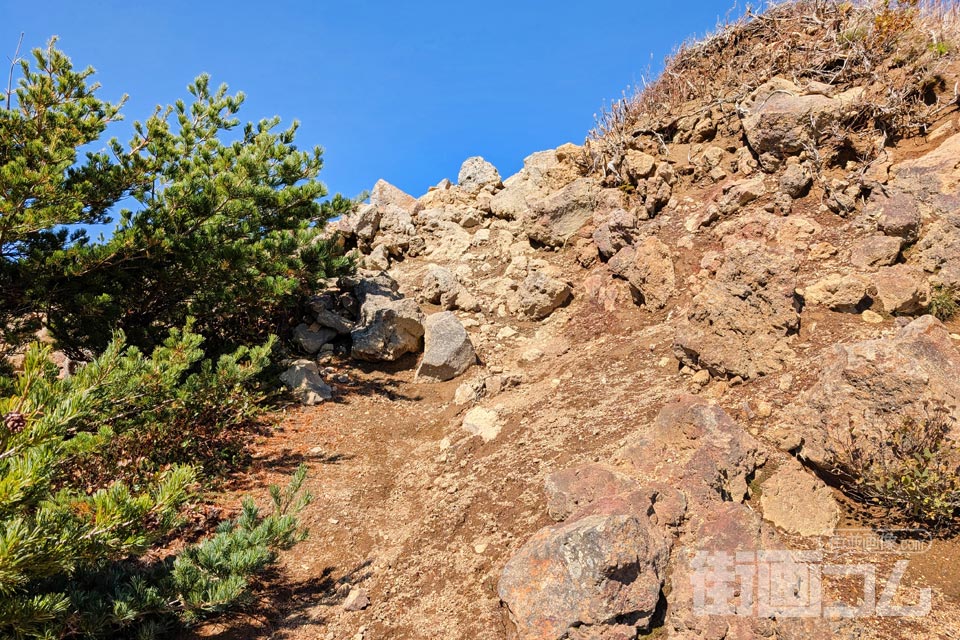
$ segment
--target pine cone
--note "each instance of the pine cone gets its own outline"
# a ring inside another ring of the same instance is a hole
[[[22,413],[16,412],[12,412],[5,415],[3,419],[5,427],[9,432],[14,434],[19,433],[26,427],[26,418]]]

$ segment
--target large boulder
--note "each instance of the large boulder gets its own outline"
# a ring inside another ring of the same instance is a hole
[[[504,181],[504,189],[496,193],[490,201],[490,209],[495,216],[505,219],[520,219],[528,217],[531,204],[549,194],[561,189],[582,175],[576,161],[583,150],[579,147],[568,143],[554,150],[548,150],[535,153],[525,158],[523,167],[518,173]]]
[[[754,241],[743,241],[728,250],[716,274],[693,299],[691,306],[675,337],[675,354],[687,366],[709,370],[714,376],[752,378],[780,370],[793,353],[784,339],[799,330],[800,318],[795,297],[798,265],[794,256],[773,251]]]
[[[379,226],[382,215],[380,208],[372,204],[362,205],[355,211],[345,215],[337,222],[337,230],[347,237],[353,239],[362,250],[368,251],[379,230]]]
[[[861,239],[851,251],[850,262],[856,267],[863,269],[893,265],[898,259],[903,239],[893,236],[877,235]]]
[[[304,406],[312,406],[332,398],[332,390],[321,378],[317,364],[309,360],[297,360],[291,364],[287,370],[280,376],[280,380]]]
[[[687,506],[683,493],[664,483],[643,484],[624,474],[599,464],[588,464],[551,473],[545,480],[548,514],[556,521],[571,521],[591,515],[635,514],[648,515],[659,527],[678,526],[682,521]]]
[[[869,464],[870,452],[887,446],[891,428],[902,423],[905,416],[921,414],[931,405],[949,407],[952,430],[950,436],[955,442],[960,433],[957,427],[957,407],[960,402],[960,354],[945,327],[932,316],[924,316],[915,320],[891,337],[833,346],[824,354],[820,368],[813,377],[815,384],[803,393],[784,413],[784,422],[775,434],[784,448],[799,453],[805,461],[827,473],[855,470],[837,467],[847,459],[843,449],[854,437],[860,444],[860,449],[868,457],[861,462]]]
[[[383,209],[389,206],[394,206],[406,211],[409,215],[414,215],[418,212],[420,205],[417,199],[401,190],[393,185],[381,179],[374,186],[371,192],[370,199],[371,204]]]
[[[492,189],[500,185],[501,181],[500,174],[494,166],[479,156],[466,159],[461,167],[458,177],[458,185],[460,189],[468,193],[475,194],[486,188]]]
[[[448,311],[430,315],[424,324],[425,332],[425,341],[424,354],[416,373],[416,381],[446,381],[460,376],[476,362],[476,354],[469,336],[461,323],[453,312]]]
[[[791,458],[769,477],[761,483],[760,505],[764,518],[788,533],[804,536],[828,536],[833,534],[840,518],[840,510],[831,490],[823,481],[803,468],[799,462]]]
[[[895,188],[914,197],[925,214],[937,216],[953,214],[960,208],[960,165],[956,162],[960,154],[960,134],[955,134],[945,140],[935,149],[919,157],[908,160],[895,165],[891,169],[892,183]]]
[[[517,636],[526,640],[560,640],[570,638],[631,638],[648,629],[660,602],[670,548],[669,542],[644,514],[588,516],[570,523],[545,528],[533,536],[507,563],[499,580],[498,591],[516,628]]]
[[[357,327],[350,333],[353,344],[351,354],[356,359],[372,361],[394,361],[406,354],[420,351],[424,332],[422,311],[414,300],[400,297],[397,283],[385,274],[358,278],[354,285],[354,292],[361,305]]]
[[[927,226],[922,236],[911,253],[909,259],[910,263],[920,267],[932,276],[931,280],[936,284],[954,288],[960,288],[960,214],[950,214]]]
[[[867,215],[876,219],[878,229],[886,235],[901,238],[904,243],[913,243],[918,239],[921,222],[921,217],[915,198],[898,190],[891,190],[886,194],[878,191],[872,192],[866,208]]]
[[[797,291],[802,296],[806,305],[817,306],[824,306],[834,311],[848,313],[858,313],[868,308],[872,302],[868,294],[869,282],[865,277],[858,275],[833,273],[824,277],[802,290]]]
[[[332,340],[338,335],[337,331],[327,328],[322,328],[313,329],[304,323],[300,324],[293,329],[293,340],[306,354],[315,354],[326,344]]]
[[[604,260],[608,260],[623,248],[631,244],[637,229],[637,218],[635,214],[621,209],[617,209],[609,213],[602,222],[598,225],[593,234],[593,240],[597,247],[600,257]]]
[[[429,265],[426,273],[423,278],[421,290],[425,301],[431,304],[436,304],[445,309],[452,309],[460,284],[456,276],[447,268],[437,265]]]
[[[622,448],[617,457],[628,464],[639,477],[654,477],[682,491],[690,499],[700,505],[720,500],[731,500],[741,503],[748,495],[748,483],[762,459],[757,441],[747,433],[721,408],[695,396],[681,395],[664,405],[650,429],[638,433]]]
[[[751,149],[758,155],[769,153],[779,156],[799,153],[807,146],[816,143],[821,135],[841,118],[844,112],[857,102],[863,95],[863,89],[852,89],[832,98],[824,93],[830,87],[820,87],[823,92],[804,90],[788,80],[778,77],[764,83],[739,105],[744,131]]]
[[[546,318],[558,308],[568,302],[572,295],[572,291],[569,284],[561,280],[549,276],[542,272],[536,271],[526,277],[511,300],[511,308],[513,312],[530,319],[537,320]]]
[[[594,212],[597,208],[601,189],[593,178],[579,178],[562,189],[533,203],[532,204],[532,224],[528,231],[530,239],[541,244],[554,247],[561,246],[592,218]]]

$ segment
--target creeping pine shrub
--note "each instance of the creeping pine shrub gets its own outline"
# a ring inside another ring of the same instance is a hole
[[[172,330],[166,340],[147,357],[135,347],[127,346],[123,334],[116,334],[110,348],[104,355],[113,369],[108,382],[91,391],[88,409],[70,422],[72,437],[65,445],[70,455],[68,465],[74,476],[94,485],[120,478],[135,482],[172,464],[192,464],[208,475],[231,466],[244,453],[243,439],[255,422],[259,404],[265,396],[257,378],[269,364],[274,342],[272,338],[263,346],[241,348],[214,361],[203,357],[202,339],[188,324],[186,328]]]
[[[310,499],[301,492],[306,469],[299,469],[285,492],[272,487],[273,511],[263,516],[248,499],[238,520],[223,525],[212,538],[165,560],[147,560],[145,555],[178,526],[180,509],[191,496],[197,473],[191,466],[173,465],[154,474],[141,473],[135,485],[118,480],[92,487],[70,475],[67,460],[71,457],[78,424],[94,425],[97,416],[105,416],[104,397],[123,398],[115,389],[123,388],[134,361],[146,359],[123,348],[121,340],[114,340],[102,355],[69,379],[57,380],[50,373],[48,348],[32,347],[26,353],[23,372],[9,385],[10,393],[0,400],[0,638],[157,638],[169,631],[244,604],[249,598],[253,576],[274,564],[277,550],[297,543],[304,535],[296,517]],[[131,405],[121,403],[118,412]]]
[[[927,404],[915,415],[904,416],[884,431],[882,442],[869,442],[865,437],[850,432],[838,448],[838,467],[845,469],[841,476],[846,491],[865,502],[890,509],[911,520],[938,526],[954,526],[960,507],[960,451],[948,437],[951,424],[949,413],[942,404]]]

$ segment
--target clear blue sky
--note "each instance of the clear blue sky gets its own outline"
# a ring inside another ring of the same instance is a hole
[[[461,2],[382,0],[231,2],[167,0],[162,2],[49,0],[44,2],[0,0],[0,60],[9,61],[22,30],[26,50],[44,44],[50,35],[60,35],[60,45],[78,67],[95,66],[103,99],[131,95],[124,111],[127,121],[148,117],[154,105],[187,96],[184,86],[201,71],[247,95],[242,120],[279,115],[287,122],[295,118],[303,123],[297,142],[303,147],[319,144],[326,149],[323,179],[331,190],[354,196],[382,177],[417,196],[446,176],[454,180],[463,159],[480,154],[495,164],[505,177],[519,169],[526,154],[570,141],[581,143],[602,104],[659,68],[664,57],[687,37],[711,31],[731,10],[734,0],[599,2],[560,0]],[[126,128],[112,132],[127,141]]]

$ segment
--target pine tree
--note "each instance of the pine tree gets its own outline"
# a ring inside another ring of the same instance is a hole
[[[57,381],[48,362],[49,348],[31,347],[10,395],[0,399],[0,584],[0,636],[16,638],[48,638],[157,637],[180,626],[234,609],[249,600],[251,577],[275,563],[277,550],[297,544],[305,536],[296,516],[310,500],[301,490],[306,468],[299,469],[286,491],[271,487],[274,511],[264,516],[248,498],[238,519],[222,525],[215,536],[166,560],[144,561],[144,553],[177,526],[180,508],[191,496],[196,474],[192,467],[175,465],[140,482],[137,488],[119,481],[88,491],[65,471],[78,424],[111,417],[99,400],[126,394],[125,377],[132,363],[151,368],[144,357],[124,347],[120,337],[110,343],[102,355],[70,378]],[[168,358],[182,347],[171,337],[168,349],[153,358]]]
[[[18,85],[0,115],[0,325],[44,318],[63,349],[80,358],[86,349],[102,350],[116,329],[124,330],[130,343],[151,348],[192,315],[210,347],[237,346],[276,332],[289,309],[323,279],[351,266],[322,236],[322,223],[351,204],[341,196],[321,205],[327,189],[317,178],[322,166],[322,149],[299,150],[295,143],[297,123],[279,130],[279,117],[241,126],[237,115],[245,96],[228,94],[225,84],[214,90],[205,74],[190,83],[191,103],[179,100],[133,126],[135,133],[127,146],[110,139],[105,150],[77,160],[79,147],[99,141],[109,124],[119,119],[120,106],[97,99],[91,68],[78,73],[52,40],[47,49],[34,51],[34,66],[24,60]],[[121,201],[131,208],[120,211],[117,231],[107,242],[92,242],[81,231],[70,233],[62,226],[105,222]],[[16,345],[18,337],[9,331],[2,341]]]
[[[21,341],[23,335],[36,328],[41,308],[36,302],[38,278],[35,268],[42,257],[73,243],[82,243],[86,237],[82,230],[70,231],[62,225],[103,223],[106,219],[108,210],[131,189],[138,177],[105,152],[88,152],[82,160],[78,159],[80,148],[99,139],[110,123],[117,121],[125,98],[114,104],[96,98],[97,85],[88,82],[94,70],[75,71],[67,57],[57,50],[53,38],[46,49],[33,51],[34,67],[25,59],[20,64],[22,75],[16,90],[9,93],[0,109],[0,341],[11,347]]]

